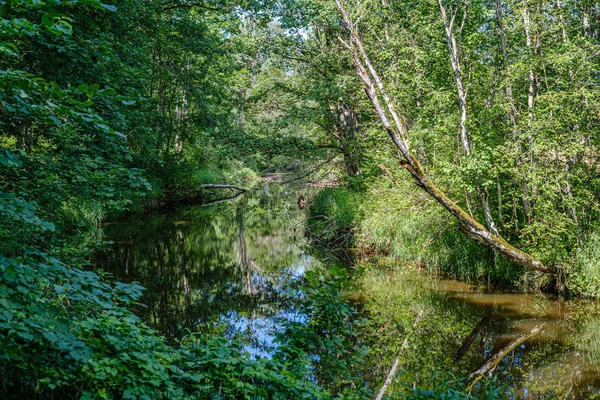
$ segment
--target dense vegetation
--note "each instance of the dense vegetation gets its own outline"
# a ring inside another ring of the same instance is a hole
[[[327,98],[331,107],[346,104],[355,116],[344,121],[361,121],[350,129],[357,134],[363,187],[354,186],[355,201],[343,218],[354,213],[355,236],[362,248],[402,257],[406,261],[446,270],[463,278],[486,279],[510,284],[523,283],[524,272],[532,270],[552,271],[558,276],[534,280],[548,289],[579,295],[597,296],[597,269],[586,254],[594,253],[598,214],[597,145],[594,134],[598,128],[597,33],[593,15],[598,15],[595,2],[420,2],[416,7],[402,2],[386,3],[381,7],[362,2],[358,8],[342,3],[330,4],[309,17],[315,22],[314,36],[296,46],[295,51],[308,59],[323,56],[315,75],[323,71],[327,54],[337,71],[329,76],[345,76],[334,82],[338,93]],[[493,235],[530,254],[537,265],[482,249],[481,243],[500,250]],[[348,204],[347,196],[333,195],[330,200]],[[457,221],[459,229],[476,239],[474,244],[456,231]],[[398,144],[396,149],[384,138],[385,130]],[[361,82],[369,96],[358,96]],[[333,117],[332,134],[340,130]],[[399,153],[401,169],[396,168]]]
[[[207,197],[201,185],[226,183],[249,186],[262,174],[285,171],[295,174],[290,180],[332,184],[309,200],[307,229],[315,244],[356,254],[357,265],[367,259],[400,270],[415,265],[469,280],[596,298],[600,295],[599,176],[598,170],[600,7],[592,0],[365,1],[357,5],[316,0],[248,1],[126,0],[107,5],[98,0],[2,0],[0,9],[0,398],[361,398],[373,395],[386,373],[362,366],[377,360],[377,344],[365,339],[384,314],[364,309],[371,322],[363,320],[348,298],[350,276],[336,269],[289,282],[290,294],[279,301],[290,302],[306,316],[305,322],[282,322],[285,328],[270,358],[253,358],[243,351],[245,338],[224,339],[218,329],[192,333],[180,340],[166,341],[131,311],[140,303],[142,287],[118,282],[90,265],[90,255],[107,247],[98,224],[105,219]],[[526,252],[534,262],[524,263],[481,245],[487,231],[495,242]],[[447,373],[430,386],[460,399],[464,386]],[[438,396],[439,392],[411,387],[406,377],[398,384],[401,393],[415,397]],[[404,311],[400,332],[409,335],[414,318],[413,305],[399,297]],[[498,394],[486,382],[472,393]],[[462,231],[481,226],[484,234],[464,235]],[[394,148],[388,134],[403,141]],[[382,115],[395,123],[390,129]]]

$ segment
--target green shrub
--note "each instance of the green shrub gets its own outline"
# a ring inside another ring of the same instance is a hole
[[[278,356],[288,361],[306,359],[311,361],[311,377],[332,395],[342,395],[346,398],[370,398],[370,390],[361,372],[366,364],[366,357],[369,350],[358,336],[360,328],[366,322],[348,299],[348,294],[357,289],[347,270],[338,268],[330,268],[327,272],[307,271],[302,279],[288,286],[287,296],[302,319],[284,322],[284,331],[278,335],[278,341],[281,345],[281,350]]]
[[[2,252],[13,257],[0,256],[0,398],[162,399],[232,398],[275,399],[302,398],[330,398],[328,392],[316,382],[304,378],[316,369],[313,356],[344,366],[331,357],[344,345],[341,351],[351,357],[353,348],[345,346],[353,325],[348,319],[354,316],[354,311],[343,301],[343,279],[332,278],[332,285],[321,285],[325,278],[309,280],[306,296],[290,299],[318,322],[290,335],[283,335],[271,358],[254,358],[244,351],[242,341],[226,339],[218,332],[200,337],[190,336],[176,346],[169,345],[129,310],[139,303],[143,289],[137,284],[109,283],[109,277],[79,268],[88,252],[70,254],[69,266],[32,245],[25,254],[17,255],[18,243],[2,241]],[[16,231],[23,231],[23,237],[31,238],[57,227],[38,218],[35,207],[11,195],[0,194],[0,215],[5,223],[0,231],[0,235],[8,237]],[[321,336],[323,323],[338,333],[332,342]],[[321,344],[317,347],[305,348],[299,344],[308,342]],[[319,314],[324,307],[331,312],[322,318]],[[49,249],[65,256],[65,247],[59,250]],[[337,372],[348,377],[346,370],[342,369]],[[294,322],[289,322],[288,329],[294,329]]]
[[[509,262],[503,257],[473,241],[459,231],[454,220],[434,201],[425,194],[415,189],[411,182],[402,182],[397,186],[391,186],[388,180],[382,180],[372,183],[371,187],[361,199],[359,214],[361,218],[357,225],[357,243],[360,248],[384,256],[386,262],[417,265],[461,279],[471,281],[480,280],[506,284],[515,284],[522,277],[522,269]]]

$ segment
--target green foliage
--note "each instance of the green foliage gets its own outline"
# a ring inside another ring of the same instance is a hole
[[[384,91],[399,115],[413,154],[421,163],[428,177],[453,201],[480,222],[491,226],[491,219],[507,242],[551,266],[570,265],[599,218],[597,158],[599,144],[595,131],[598,124],[598,65],[600,58],[595,50],[600,26],[590,17],[597,14],[597,5],[590,2],[552,2],[524,3],[513,0],[457,2],[415,2],[402,0],[383,5],[375,1],[340,3],[352,21],[360,21],[358,33],[381,83],[377,82],[379,99],[385,110]],[[349,38],[349,32],[334,4],[323,1],[286,0],[274,12],[291,34],[277,34],[284,62],[300,71],[297,85],[288,84],[288,91],[299,99],[304,109],[296,112],[319,126],[311,134],[346,158],[344,131],[333,122],[337,105],[346,103],[360,120],[358,145],[365,186],[376,185],[371,179],[383,175],[378,169],[396,172],[398,154],[389,140],[384,141],[385,131],[366,96],[360,97],[362,81],[357,75],[350,51],[337,38]],[[522,272],[482,251],[481,262],[468,273],[476,279],[489,273],[514,281]],[[450,234],[446,241],[461,246],[456,258],[474,260],[475,251]],[[398,246],[397,252],[417,253],[418,242],[413,246]],[[400,237],[417,225],[418,218],[395,233]],[[469,138],[463,143],[460,139],[462,125]],[[445,28],[441,8],[449,14]],[[369,229],[376,232],[375,220],[371,220]],[[391,111],[387,118],[395,125]]]
[[[271,357],[255,359],[243,352],[244,340],[193,335],[171,346],[130,311],[140,306],[141,286],[113,282],[111,277],[89,270],[89,255],[105,246],[97,226],[105,217],[159,203],[165,197],[196,197],[201,183],[250,183],[261,170],[296,170],[334,165],[355,187],[324,188],[310,201],[308,227],[321,244],[376,250],[402,262],[440,270],[464,279],[512,284],[524,279],[521,270],[461,236],[439,208],[404,183],[392,187],[377,178],[386,165],[395,165],[396,156],[380,144],[382,132],[354,72],[351,57],[337,38],[347,36],[332,2],[287,0],[280,3],[218,1],[207,3],[148,0],[126,0],[114,5],[94,0],[6,0],[0,6],[0,388],[18,397],[145,398],[292,398],[363,397],[372,394],[362,364],[369,355],[358,331],[369,328],[348,300],[348,275],[333,268],[327,275],[308,273],[305,280],[291,287],[290,301],[302,320],[282,322],[286,329]],[[566,277],[570,292],[591,297],[600,295],[600,239],[592,231],[600,214],[598,203],[598,67],[596,6],[588,2],[542,3],[535,8],[512,1],[472,1],[462,25],[460,62],[469,84],[467,104],[473,155],[462,154],[456,138],[459,111],[454,76],[450,68],[436,2],[397,1],[385,4],[369,0],[349,14],[363,16],[360,32],[409,133],[411,146],[432,178],[452,198],[481,221],[483,191],[503,236],[548,264],[575,265]],[[405,390],[418,375],[409,370],[398,385],[413,397],[462,397],[450,373],[423,384],[425,390]],[[506,11],[506,38],[510,54],[502,54],[497,35],[496,4]],[[410,334],[411,302],[396,295],[402,317],[400,332]],[[416,364],[413,354],[406,362],[431,376],[434,363]],[[431,346],[430,356],[441,356],[440,345],[427,336],[420,343]],[[543,53],[527,44],[525,32],[535,32],[535,43],[544,43]],[[531,12],[531,28],[519,13]],[[467,326],[458,318],[452,323],[464,332]],[[384,315],[370,310],[377,321]],[[379,293],[391,305],[395,300]]]
[[[309,204],[308,218],[307,225],[313,235],[317,236],[321,242],[343,246],[351,247],[354,240],[352,232],[353,226],[358,216],[358,210],[360,194],[342,186],[334,188],[325,188],[319,191],[312,199]]]
[[[463,280],[478,282],[490,282],[512,286],[521,280],[521,269],[464,236],[440,206],[422,193],[414,191],[409,182],[404,182],[397,186],[391,186],[388,179],[371,182],[369,189],[361,199],[360,210],[356,236],[358,246],[366,252],[374,252],[381,262],[422,267]]]
[[[93,399],[128,398],[267,398],[329,398],[328,390],[338,391],[348,383],[360,381],[350,372],[361,363],[365,348],[356,344],[356,312],[344,299],[347,275],[337,272],[327,277],[311,275],[289,295],[299,313],[308,319],[303,322],[286,321],[286,330],[270,358],[253,358],[243,350],[243,341],[225,339],[219,333],[198,337],[191,335],[176,347],[169,346],[130,311],[132,305],[138,304],[142,288],[137,284],[107,283],[106,277],[78,268],[70,268],[53,257],[38,252],[16,258],[0,258],[0,329],[1,387],[7,392],[23,396],[37,395],[50,398],[70,395]],[[324,379],[320,386],[304,377],[316,373]],[[32,229],[40,229],[38,218],[31,218]],[[32,211],[26,207],[24,214]]]
[[[369,398],[370,390],[363,377],[358,374],[364,365],[368,350],[358,337],[359,329],[365,322],[347,298],[349,292],[357,289],[346,270],[332,268],[327,273],[308,271],[303,279],[290,287],[289,298],[296,299],[294,310],[302,317],[297,321],[289,321],[284,324],[285,330],[278,335],[278,340],[282,345],[282,357],[287,361],[307,359],[315,360],[312,378],[332,394],[338,394],[344,398]]]
[[[588,239],[584,247],[578,253],[575,265],[570,272],[568,285],[573,294],[589,297],[596,298],[600,297],[600,237],[597,233],[593,233]]]
[[[232,145],[214,133],[226,131],[245,136],[232,122],[232,77],[239,66],[233,55],[239,15],[224,6],[222,14],[176,7],[167,11],[163,2],[144,0],[119,2],[118,7],[93,0],[61,2],[11,0],[0,5],[0,215],[0,389],[0,396],[55,398],[176,398],[219,397],[309,398],[328,397],[322,389],[287,371],[288,365],[267,359],[255,360],[243,353],[239,342],[217,338],[190,339],[176,347],[170,346],[130,311],[139,305],[142,287],[115,282],[108,276],[87,270],[90,254],[103,247],[102,235],[95,227],[104,217],[137,208],[142,201],[154,201],[163,194],[184,193],[202,183],[256,176],[241,160],[249,153],[248,143]],[[260,138],[264,150],[271,146],[267,137]],[[289,149],[302,143],[290,139]]]
[[[138,301],[141,295],[141,289],[138,285],[107,284],[95,273],[69,268],[55,259],[41,254],[19,260],[4,258],[0,259],[2,280],[1,285],[2,294],[0,326],[2,330],[3,385],[14,392],[30,393],[34,388],[47,395],[56,390],[60,393],[81,393],[84,397],[95,398],[106,396],[111,397],[126,390],[134,390],[149,397],[154,391],[167,393],[173,389],[166,378],[161,353],[161,341],[153,336],[126,307]]]
[[[198,337],[193,335],[185,339],[184,343],[178,351],[178,364],[171,367],[175,374],[175,382],[181,388],[185,388],[187,398],[207,398],[228,399],[232,398],[249,399],[319,399],[330,398],[329,394],[314,383],[304,378],[310,367],[298,360],[282,361],[277,352],[270,358],[252,359],[243,349],[243,342],[216,336]]]

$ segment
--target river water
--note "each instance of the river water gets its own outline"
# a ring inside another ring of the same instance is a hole
[[[273,186],[238,197],[235,201],[205,207],[191,206],[171,213],[106,224],[103,228],[106,239],[113,242],[111,251],[98,255],[97,266],[113,274],[116,279],[127,282],[136,281],[146,288],[138,315],[170,341],[216,322],[227,327],[226,334],[247,333],[263,344],[270,345],[272,329],[277,329],[275,321],[288,311],[274,307],[281,292],[280,276],[301,275],[308,269],[325,268],[335,261],[311,250],[304,238],[304,214],[297,206],[298,192],[289,188]],[[468,375],[501,349],[538,326],[540,333],[526,340],[505,356],[495,369],[499,384],[507,384],[514,398],[600,398],[600,307],[596,301],[560,301],[548,296],[496,291],[455,281],[403,274],[392,278],[388,272],[372,273],[369,281],[382,295],[362,296],[364,303],[386,300],[384,305],[364,304],[360,309],[393,313],[395,299],[413,294],[432,316],[430,326],[418,334],[399,381],[426,381],[433,370]],[[394,355],[383,350],[402,340],[390,330],[394,323],[388,323],[372,334],[381,336],[377,351],[381,353],[381,365],[372,370],[384,377]],[[257,345],[248,350],[256,356],[269,355]]]

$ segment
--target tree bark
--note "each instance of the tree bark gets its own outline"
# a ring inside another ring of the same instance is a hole
[[[361,175],[359,145],[357,140],[356,133],[359,129],[359,120],[357,115],[352,111],[351,107],[340,98],[336,105],[330,103],[330,113],[332,120],[336,137],[338,141],[344,160],[347,172],[349,177],[356,177]]]
[[[402,164],[412,176],[417,184],[459,221],[464,231],[470,238],[502,253],[510,260],[526,268],[548,273],[554,273],[554,270],[528,254],[508,244],[503,238],[493,235],[482,225],[472,218],[433,183],[429,179],[420,163],[409,149],[406,132],[400,122],[400,118],[394,118],[396,129],[392,126],[388,117],[379,100],[379,93],[371,77],[378,82],[377,86],[381,89],[383,85],[371,63],[353,23],[341,4],[340,0],[336,0],[336,4],[345,24],[349,30],[351,38],[349,44],[340,37],[340,41],[350,51],[359,77],[363,81],[365,91],[373,106],[377,116],[393,142],[403,156]],[[382,95],[387,104],[388,111],[394,116],[395,111],[388,97]],[[361,57],[370,68],[371,75],[368,74]],[[396,128],[402,137],[399,138]]]
[[[472,153],[472,142],[468,130],[467,89],[464,84],[460,61],[461,52],[460,45],[460,40],[466,19],[468,3],[466,3],[461,23],[455,35],[455,26],[457,10],[452,11],[449,16],[441,0],[438,0],[446,35],[448,52],[451,65],[454,73],[457,86],[460,110],[460,134],[463,151],[467,157],[471,157]],[[487,189],[478,186],[477,191],[488,230],[495,236],[498,236],[498,231],[490,209]]]

